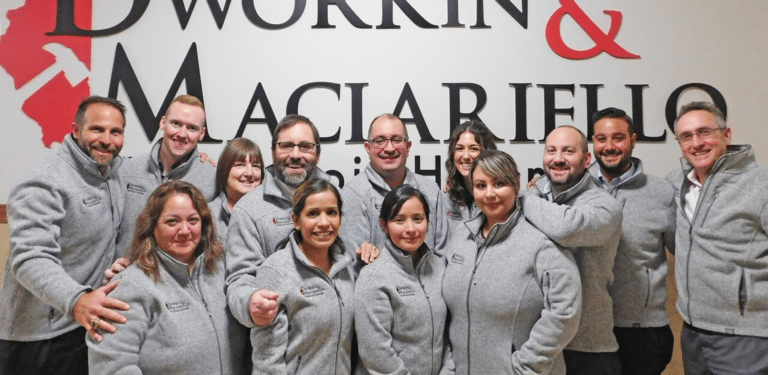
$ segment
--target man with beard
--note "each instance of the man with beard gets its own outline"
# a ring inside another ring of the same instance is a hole
[[[115,239],[123,205],[123,199],[117,175],[122,159],[118,157],[123,144],[125,121],[125,107],[115,99],[93,96],[82,101],[77,110],[71,135],[66,137],[55,156],[47,159],[26,178],[12,189],[7,203],[10,231],[10,252],[0,295],[0,374],[88,374],[86,332],[101,342],[97,329],[115,332],[113,322],[124,323],[126,317],[111,309],[128,310],[128,304],[106,296],[118,283],[101,286],[102,271],[107,268],[115,255]]]
[[[609,290],[613,298],[614,330],[619,346],[618,354],[621,361],[622,374],[661,374],[671,359],[674,340],[665,306],[667,297],[666,277],[667,267],[665,246],[674,252],[676,202],[672,185],[664,179],[644,174],[642,162],[632,156],[637,135],[633,132],[632,119],[622,110],[612,107],[596,112],[592,118],[594,125],[593,150],[596,161],[588,170],[594,182],[615,198],[623,203],[623,222],[621,230],[621,238],[613,267],[614,281]]]
[[[206,128],[205,109],[203,103],[196,97],[189,95],[180,95],[172,101],[160,122],[159,129],[163,131],[163,137],[155,143],[149,153],[132,158],[126,159],[121,171],[125,193],[125,208],[117,239],[118,256],[123,256],[132,243],[137,219],[151,193],[164,182],[171,180],[180,180],[191,183],[203,192],[209,201],[216,197],[215,176],[217,169],[208,163],[200,163],[196,144],[204,138]]]
[[[382,202],[387,193],[393,189],[405,184],[411,185],[421,191],[427,198],[430,211],[429,226],[424,244],[440,255],[447,237],[447,217],[438,213],[444,212],[441,192],[439,187],[432,179],[412,173],[406,166],[411,145],[406,128],[401,119],[392,114],[384,114],[375,118],[369,127],[365,148],[371,162],[363,172],[350,179],[341,192],[344,204],[340,235],[348,249],[358,249],[365,252],[372,244],[376,248],[384,248],[388,237],[381,227],[379,217]]]
[[[274,130],[271,144],[273,165],[266,167],[262,184],[241,198],[233,208],[227,235],[226,291],[229,307],[235,317],[244,325],[252,328],[257,324],[261,325],[271,322],[277,307],[275,300],[277,295],[268,291],[258,291],[253,285],[258,267],[265,259],[275,252],[278,243],[285,238],[295,228],[291,216],[293,194],[299,185],[310,178],[319,178],[330,181],[330,176],[318,168],[321,146],[319,142],[319,134],[315,126],[307,117],[296,114],[292,114],[283,118]]]
[[[768,374],[768,296],[768,190],[765,186],[768,179],[768,168],[757,163],[751,145],[731,145],[731,128],[727,126],[723,112],[710,102],[693,102],[683,105],[675,122],[675,133],[683,155],[681,167],[669,176],[678,192],[675,270],[678,294],[677,307],[685,322],[681,334],[682,356],[685,374]]]
[[[581,275],[583,294],[583,309],[578,332],[563,352],[568,374],[611,375],[619,374],[621,366],[617,353],[618,345],[613,332],[613,320],[612,303],[608,290],[613,280],[613,265],[621,233],[622,205],[596,185],[586,171],[591,159],[586,138],[581,131],[571,126],[560,126],[547,135],[543,163],[545,176],[537,180],[531,189],[520,197],[523,213],[530,222],[559,245],[572,251]]]

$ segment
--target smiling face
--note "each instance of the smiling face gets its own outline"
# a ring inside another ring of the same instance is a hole
[[[680,146],[684,157],[693,167],[699,181],[703,183],[709,173],[717,160],[727,152],[727,146],[731,144],[731,129],[727,127],[724,129],[715,130],[709,137],[705,138],[695,134],[702,128],[718,129],[714,114],[704,110],[693,110],[680,117],[676,125],[677,136],[688,133],[694,135],[690,141],[686,143],[680,142]]]
[[[288,185],[293,187],[297,187],[309,178],[313,169],[319,161],[318,149],[316,146],[311,152],[302,152],[299,147],[295,147],[288,151],[281,151],[279,146],[275,145],[272,150],[272,154],[276,177]],[[285,142],[291,142],[297,145],[303,142],[316,143],[312,129],[308,124],[300,122],[288,128],[283,129],[278,135],[276,143]]]
[[[591,160],[591,156],[589,152],[584,149],[584,145],[581,136],[577,130],[567,127],[562,127],[554,129],[547,138],[543,160],[543,168],[545,173],[552,183],[555,194],[562,192],[575,185],[583,176]]]
[[[119,153],[122,148],[124,139],[124,120],[122,114],[118,109],[106,104],[97,103],[89,105],[84,114],[82,127],[73,123],[73,137],[76,141],[79,147],[91,157],[96,162],[101,173],[105,172],[109,164]]]
[[[201,216],[194,207],[192,200],[187,194],[179,193],[169,198],[165,204],[156,224],[154,232],[154,238],[157,245],[173,258],[189,265],[193,265],[196,258],[195,252],[200,242],[201,235],[202,221]]]
[[[302,239],[302,249],[306,252],[323,251],[327,251],[337,238],[341,220],[341,214],[336,196],[330,189],[310,195],[306,199],[305,206],[298,217],[292,212],[292,217],[295,228],[301,233]]]
[[[411,254],[417,251],[424,242],[428,228],[428,219],[422,202],[416,197],[413,196],[404,202],[399,211],[393,218],[386,222],[380,219],[380,224],[382,228],[389,236],[395,246],[405,252]]]
[[[200,107],[179,102],[175,102],[170,105],[167,115],[162,117],[160,124],[160,128],[164,133],[161,150],[161,160],[164,164],[168,163],[173,164],[182,158],[194,149],[198,143],[204,138],[205,132],[205,115],[204,110]]]
[[[261,164],[257,160],[253,160],[249,154],[245,160],[235,161],[228,174],[226,192],[227,197],[237,200],[255,188],[260,184],[262,178],[261,171]]]
[[[454,164],[458,172],[467,180],[468,180],[470,168],[473,161],[483,151],[482,146],[478,143],[474,134],[468,131],[461,134],[456,144],[453,155]]]
[[[516,200],[519,187],[511,185],[507,182],[488,175],[482,167],[476,167],[472,176],[473,195],[478,208],[486,215],[488,228],[497,223],[506,221],[515,209]]]
[[[606,118],[599,119],[594,125],[593,146],[594,155],[597,162],[600,166],[604,176],[609,180],[618,177],[629,169],[631,165],[631,158],[636,140],[636,134],[629,135],[629,125],[623,118]]]
[[[403,123],[396,118],[385,116],[381,116],[372,124],[370,133],[369,140],[365,142],[365,149],[368,154],[372,168],[378,173],[385,178],[399,176],[405,174],[406,163],[411,145],[411,141],[406,141],[399,145],[394,145],[392,141],[385,141],[380,146],[373,143],[372,141],[378,138],[391,139],[394,137],[407,138]]]

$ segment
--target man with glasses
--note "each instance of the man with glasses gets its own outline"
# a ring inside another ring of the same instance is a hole
[[[318,131],[315,126],[307,117],[296,114],[292,114],[283,118],[274,130],[271,144],[273,165],[266,167],[262,184],[241,198],[233,208],[227,235],[226,290],[229,307],[235,317],[244,325],[250,328],[271,322],[277,307],[275,300],[278,295],[267,291],[258,291],[253,285],[258,267],[269,256],[274,253],[279,242],[286,238],[294,228],[291,213],[293,196],[297,187],[310,178],[319,178],[330,181],[330,176],[317,167],[319,160],[321,148]]]
[[[121,169],[122,186],[125,191],[125,206],[117,238],[117,255],[123,256],[132,243],[137,219],[151,193],[164,182],[170,180],[181,180],[191,183],[201,190],[209,201],[216,197],[215,176],[217,169],[208,163],[200,163],[196,144],[204,138],[206,128],[205,109],[203,103],[196,97],[189,95],[180,95],[174,99],[161,119],[159,127],[164,133],[162,138],[155,143],[149,153],[127,159]]]
[[[757,164],[753,149],[748,145],[731,145],[731,129],[726,126],[724,114],[713,104],[705,102],[692,102],[682,107],[675,123],[675,132],[684,157],[681,161],[682,169],[674,171],[669,177],[678,190],[675,272],[678,293],[677,308],[685,321],[681,335],[681,342],[685,374],[763,374],[768,372],[768,283],[768,169]]]
[[[344,204],[340,235],[348,249],[358,249],[365,252],[371,245],[375,248],[384,248],[388,237],[379,224],[379,214],[384,197],[391,190],[405,184],[411,185],[420,190],[427,198],[430,211],[429,226],[425,243],[439,255],[447,238],[447,216],[439,214],[444,212],[441,192],[439,187],[432,179],[412,173],[406,166],[411,145],[406,128],[401,119],[392,114],[383,114],[373,120],[368,131],[368,139],[365,143],[365,149],[369,156],[370,162],[364,171],[351,179],[344,187],[341,192]]]

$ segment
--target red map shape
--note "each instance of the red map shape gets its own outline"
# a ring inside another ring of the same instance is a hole
[[[55,30],[57,10],[57,1],[49,0],[27,0],[22,7],[6,12],[10,23],[5,34],[0,37],[0,64],[13,79],[17,90],[26,84],[55,63],[55,56],[42,48],[45,44],[56,43],[71,49],[77,58],[90,70],[91,66],[91,38],[75,36],[49,36],[44,33]],[[23,112],[38,123],[42,127],[44,145],[48,148],[54,142],[62,142],[65,135],[71,132],[71,126],[77,106],[81,100],[90,94],[88,79],[83,80],[75,88],[69,83],[62,71],[26,100],[22,106]],[[92,0],[74,0],[75,12],[75,24],[82,29],[92,29]]]
[[[43,142],[46,147],[50,147],[53,142],[62,142],[65,136],[72,132],[72,125],[79,103],[90,94],[89,79],[84,80],[73,88],[62,71],[48,82],[39,90],[28,98],[21,107],[23,111],[39,124],[43,125]],[[68,94],[58,97],[56,93],[66,92]]]
[[[86,66],[90,71],[91,65],[91,38],[74,36],[48,36],[44,34],[55,29],[57,11],[56,7],[57,1],[45,0],[27,0],[24,5],[14,10],[8,11],[7,16],[10,22],[6,32],[0,39],[0,64],[14,80],[15,88],[19,89],[54,63],[55,59],[54,55],[41,48],[48,43],[58,43],[71,49],[74,53]],[[77,26],[86,29],[91,29],[92,7],[92,0],[75,0],[75,22]]]

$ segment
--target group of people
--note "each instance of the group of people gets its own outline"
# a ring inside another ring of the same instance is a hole
[[[266,167],[259,146],[241,137],[227,143],[215,167],[200,159],[196,146],[206,132],[204,105],[197,98],[185,94],[174,99],[159,124],[164,134],[147,155],[121,158],[126,107],[114,99],[94,96],[81,102],[72,128],[58,152],[13,189],[8,200],[11,250],[0,294],[0,373],[17,374],[506,374],[660,374],[671,359],[674,340],[666,311],[666,249],[676,255],[677,307],[685,321],[681,341],[686,374],[760,374],[768,371],[768,362],[762,354],[768,341],[768,191],[757,184],[768,180],[768,168],[758,166],[751,146],[730,146],[731,134],[722,112],[711,103],[695,102],[681,107],[674,132],[682,151],[681,168],[663,179],[645,174],[640,160],[632,156],[636,141],[631,118],[621,109],[607,108],[593,114],[593,152],[589,153],[587,136],[573,126],[560,126],[547,135],[543,159],[544,176],[525,184],[512,157],[496,148],[490,129],[476,119],[453,128],[449,145],[445,188],[405,167],[411,146],[406,126],[396,115],[384,114],[371,121],[365,147],[371,163],[340,189],[318,165],[322,145],[316,127],[306,116],[288,115],[277,124],[271,140],[272,165]]]

